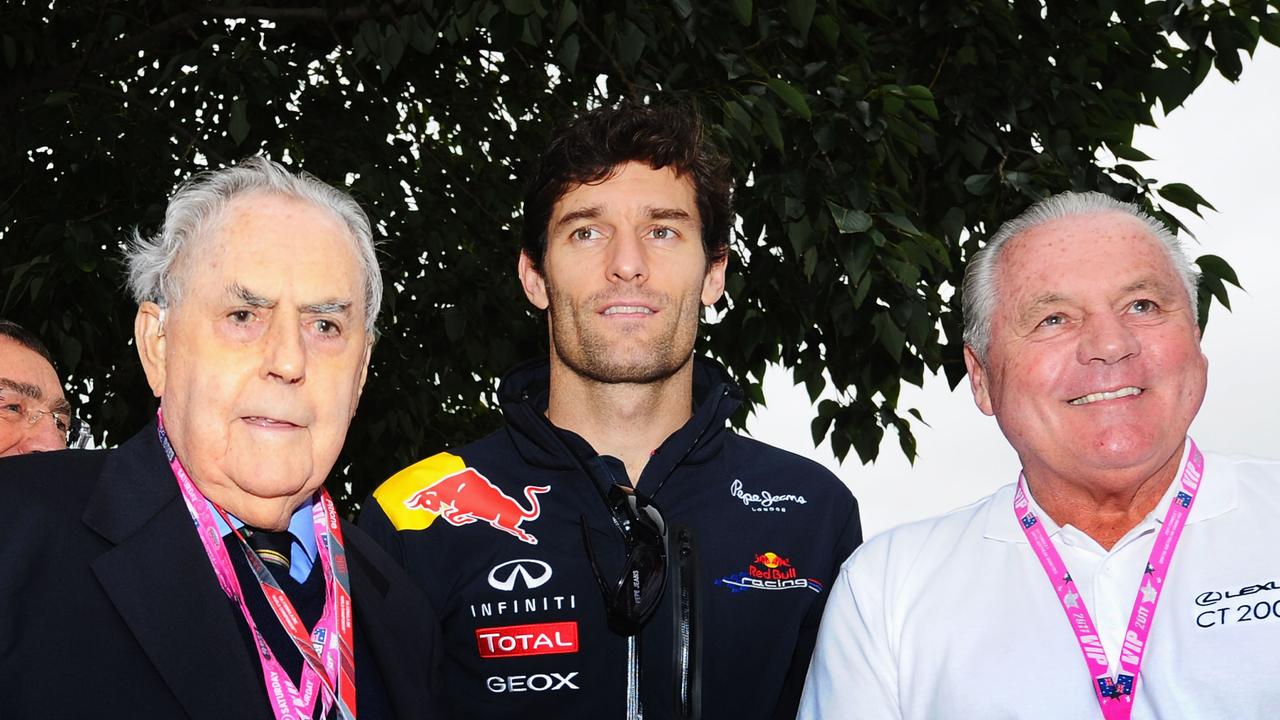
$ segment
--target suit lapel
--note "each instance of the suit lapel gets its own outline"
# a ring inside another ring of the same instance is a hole
[[[265,691],[256,663],[249,657],[231,605],[219,585],[200,544],[157,439],[154,423],[115,452],[104,468],[100,482],[83,518],[86,524],[115,545],[91,564],[104,590],[165,682],[192,718],[263,718]]]

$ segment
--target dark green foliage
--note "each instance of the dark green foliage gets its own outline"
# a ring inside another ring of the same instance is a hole
[[[1260,37],[1278,41],[1277,0],[1204,4],[1191,0],[946,0],[829,0],[577,3],[567,0],[201,3],[104,1],[30,4],[0,13],[0,110],[6,119],[0,138],[0,314],[26,324],[47,340],[98,431],[116,443],[145,422],[154,408],[130,342],[134,308],[122,292],[120,241],[134,228],[156,231],[168,191],[191,171],[263,151],[339,185],[347,182],[379,226],[387,287],[382,333],[362,405],[331,486],[347,509],[397,467],[496,427],[493,379],[517,360],[545,352],[545,330],[514,281],[521,168],[541,148],[554,124],[600,99],[673,92],[697,104],[737,170],[741,231],[735,238],[728,297],[704,341],[759,401],[765,364],[783,362],[815,397],[832,382],[841,400],[821,402],[813,426],[815,441],[829,436],[837,455],[874,459],[886,428],[893,428],[909,458],[915,443],[897,401],[902,381],[920,384],[927,370],[961,378],[957,287],[965,260],[997,224],[1051,191],[1094,188],[1144,204],[1168,202],[1194,210],[1209,204],[1183,183],[1157,184],[1127,163],[1146,159],[1131,143],[1134,126],[1182,103],[1212,68],[1234,79]],[[1216,258],[1205,261],[1204,308],[1235,279],[1228,265]]]

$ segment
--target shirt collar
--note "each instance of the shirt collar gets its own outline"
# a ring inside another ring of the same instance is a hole
[[[308,567],[314,563],[318,550],[312,513],[314,495],[306,500],[291,516],[288,530],[296,540],[292,548],[295,555],[300,545],[309,560]],[[229,527],[210,502],[210,510],[222,536],[230,534],[233,528],[238,529],[244,527],[245,523],[230,512],[225,513],[231,523]]]
[[[1190,525],[1219,516],[1237,507],[1237,479],[1213,456],[1204,452],[1205,460],[1204,475],[1186,523]],[[1015,483],[1001,488],[991,498],[985,509],[986,513],[984,537],[993,540],[1027,544],[1028,540],[1012,510]],[[1168,504],[1181,486],[1180,480],[1188,458],[1191,442],[1189,436],[1183,447],[1181,460],[1174,480],[1152,512],[1156,521],[1163,523]],[[1039,507],[1032,495],[1028,492],[1030,505],[1051,537],[1062,529]]]

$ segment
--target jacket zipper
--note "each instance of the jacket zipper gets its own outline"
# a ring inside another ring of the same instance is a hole
[[[676,628],[676,663],[678,672],[676,694],[679,701],[680,717],[686,720],[698,720],[700,716],[700,647],[697,635],[698,627],[696,620],[698,613],[696,593],[697,582],[696,557],[692,533],[689,528],[682,527],[677,530],[677,576],[676,602],[678,613]]]

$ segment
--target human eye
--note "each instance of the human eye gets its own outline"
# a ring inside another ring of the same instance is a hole
[[[25,409],[22,404],[18,401],[7,398],[0,397],[0,413],[7,417],[16,417],[25,415]]]
[[[678,238],[678,232],[673,228],[665,226],[656,226],[650,230],[649,236],[658,240],[666,240]]]
[[[60,432],[65,433],[69,432],[70,426],[70,418],[68,415],[61,413],[53,413],[52,416],[55,425]]]
[[[1053,313],[1044,318],[1039,324],[1040,327],[1054,327],[1064,325],[1067,319],[1060,313]]]
[[[1129,304],[1128,311],[1135,314],[1148,314],[1157,310],[1159,306],[1154,301],[1147,299],[1138,299]]]
[[[593,240],[602,236],[602,234],[597,228],[590,226],[584,226],[573,230],[570,234],[570,238],[575,241],[584,242]]]
[[[325,336],[337,336],[341,334],[341,326],[333,320],[326,318],[318,318],[312,321],[311,326],[318,334]]]
[[[239,325],[245,325],[252,321],[255,316],[252,310],[244,309],[235,309],[228,313],[227,318],[233,323]]]

